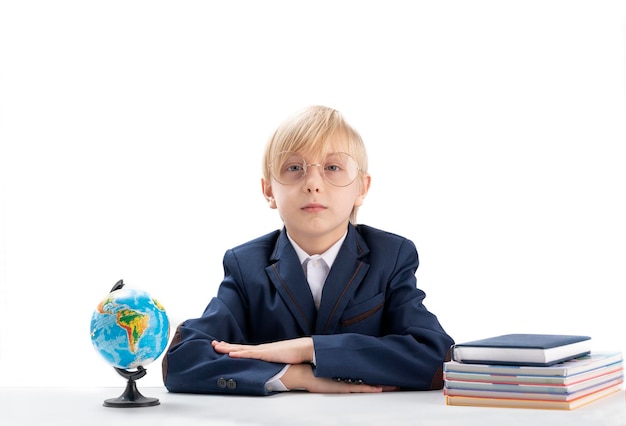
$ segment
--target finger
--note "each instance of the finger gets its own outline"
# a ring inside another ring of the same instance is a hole
[[[250,358],[255,359],[266,360],[263,353],[261,352],[250,350],[240,349],[242,350],[233,350],[229,352],[229,356],[233,357],[234,358]]]
[[[239,345],[236,345],[221,341],[214,341],[213,340],[212,345],[215,351],[221,353],[230,353],[234,351],[241,350],[243,346]]]
[[[395,386],[382,386],[382,391],[385,392],[399,391],[400,389],[399,387]]]
[[[379,393],[383,391],[383,388],[379,386],[365,385],[350,385],[350,392],[353,393]]]
[[[227,342],[221,341],[213,341],[212,344],[214,348],[220,348],[221,350],[232,351],[240,350],[244,350],[248,346],[237,344],[232,344]]]

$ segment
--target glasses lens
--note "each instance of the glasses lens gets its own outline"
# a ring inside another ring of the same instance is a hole
[[[307,163],[301,155],[291,152],[282,152],[275,157],[270,166],[271,173],[275,180],[284,185],[289,185],[298,183],[306,174],[309,167],[320,167],[320,172],[326,181],[335,186],[346,186],[352,183],[358,174],[359,168],[355,160],[349,155],[345,153],[333,153],[328,155],[324,160],[323,164],[311,163]]]
[[[305,174],[305,163],[303,157],[298,154],[291,152],[280,152],[274,159],[271,164],[271,172],[273,177],[280,183],[286,185],[296,184]]]
[[[330,183],[336,186],[346,186],[352,183],[358,174],[359,169],[355,160],[349,155],[345,153],[333,153],[326,158],[323,167],[323,173],[326,180]]]

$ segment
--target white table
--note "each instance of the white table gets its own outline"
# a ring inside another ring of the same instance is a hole
[[[159,397],[160,404],[152,407],[132,408],[113,408],[103,406],[104,399],[119,397],[124,388],[0,388],[0,421],[3,426],[37,425],[82,426],[126,426],[161,425],[184,426],[190,425],[217,426],[287,425],[291,426],[408,425],[515,425],[532,426],[549,425],[626,426],[626,408],[624,391],[572,411],[447,406],[442,391],[416,392],[398,392],[377,394],[325,395],[292,392],[268,397],[174,394],[168,393],[163,387],[144,388],[138,388],[145,397]]]

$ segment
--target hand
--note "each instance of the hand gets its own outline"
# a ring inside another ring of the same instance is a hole
[[[234,358],[251,358],[271,362],[290,364],[297,364],[308,363],[313,360],[313,340],[309,337],[298,338],[257,345],[233,344],[221,341],[212,341],[212,346],[216,352],[226,354]]]
[[[300,364],[290,366],[281,378],[281,382],[290,390],[302,389],[314,393],[376,393],[397,390],[397,387],[385,386],[376,386],[364,384],[353,384],[335,381],[331,379],[317,377],[313,374],[311,366],[306,364]]]

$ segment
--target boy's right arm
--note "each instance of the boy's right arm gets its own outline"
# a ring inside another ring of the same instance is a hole
[[[265,387],[267,380],[275,375],[285,367],[285,363],[274,363],[253,359],[240,359],[232,358],[226,354],[217,353],[210,343],[218,338],[230,338],[234,341],[244,341],[241,331],[228,310],[219,299],[214,298],[201,318],[187,320],[178,327],[163,360],[163,378],[166,388],[172,392],[201,393],[219,393],[253,395],[265,395],[272,394]]]
[[[231,357],[241,359],[247,359],[252,358],[270,362],[287,363],[291,364],[280,378],[281,383],[289,390],[306,390],[310,392],[331,393],[364,393],[379,392],[383,390],[395,390],[395,388],[366,385],[362,384],[346,383],[326,378],[315,377],[310,364],[313,358],[313,340],[309,337],[298,338],[257,345],[249,345],[231,344],[227,342],[212,342],[212,346],[217,352],[227,354]]]

